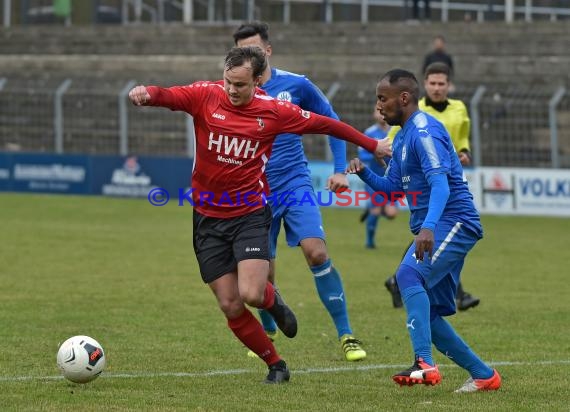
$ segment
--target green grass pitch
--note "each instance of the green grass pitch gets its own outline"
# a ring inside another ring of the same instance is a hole
[[[411,237],[407,229],[408,214],[403,213],[393,222],[381,220],[375,252],[364,248],[364,226],[358,222],[359,210],[323,209],[331,258],[343,276],[352,325],[357,337],[363,340],[369,358],[354,365],[344,361],[333,325],[317,297],[311,275],[299,250],[288,248],[282,239],[278,257],[278,282],[286,300],[296,311],[300,329],[296,339],[278,338],[276,345],[293,372],[290,384],[278,386],[261,385],[267,370],[261,361],[246,357],[246,349],[232,336],[209,288],[201,282],[192,248],[191,207],[151,207],[147,201],[86,197],[1,194],[0,223],[0,411],[99,411],[187,411],[280,411],[505,410],[568,410],[570,347],[568,329],[570,314],[568,269],[569,219],[484,216],[485,237],[468,257],[463,274],[465,288],[482,299],[479,307],[453,317],[449,320],[484,359],[495,364],[503,376],[504,387],[495,393],[453,394],[468,376],[440,354],[435,354],[445,379],[440,386],[399,388],[389,376],[412,363],[412,355],[405,325],[404,310],[394,310],[382,283],[393,270]],[[76,385],[59,378],[55,360],[59,343],[78,333],[92,336],[104,346],[108,366],[101,377],[88,385]]]

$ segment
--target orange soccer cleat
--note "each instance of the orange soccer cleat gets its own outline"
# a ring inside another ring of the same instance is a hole
[[[435,385],[441,382],[441,375],[437,366],[432,366],[423,361],[422,357],[416,357],[414,364],[410,368],[392,376],[392,379],[401,386],[412,386],[418,384],[431,385]]]

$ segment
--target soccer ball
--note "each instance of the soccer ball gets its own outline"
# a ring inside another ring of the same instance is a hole
[[[65,341],[59,348],[57,356],[57,365],[65,378],[76,383],[86,383],[95,379],[100,375],[104,368],[106,363],[106,358],[102,347],[97,341],[90,337],[86,336],[73,336]]]

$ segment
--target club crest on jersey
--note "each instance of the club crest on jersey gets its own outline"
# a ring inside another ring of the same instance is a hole
[[[309,119],[310,117],[310,112],[305,110],[301,110],[301,115],[306,118]]]
[[[258,123],[259,127],[258,127],[257,131],[262,131],[264,129],[265,125],[262,118],[261,117],[257,117],[257,119],[256,119]]]
[[[277,98],[278,100],[291,102],[292,100],[292,95],[287,91],[283,91],[277,94]]]

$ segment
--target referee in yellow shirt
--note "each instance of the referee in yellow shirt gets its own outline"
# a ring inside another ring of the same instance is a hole
[[[469,143],[470,121],[465,104],[460,100],[448,98],[450,86],[450,69],[445,63],[437,62],[427,66],[424,76],[424,87],[427,95],[419,100],[419,109],[430,114],[443,123],[450,136],[461,163],[464,167],[471,165],[471,156]],[[460,282],[458,286],[457,299],[457,308],[462,311],[479,305],[480,299],[464,291]],[[401,307],[402,303],[399,290],[394,275],[386,280],[385,285],[392,295],[394,307]],[[400,127],[393,126],[388,133],[387,137],[393,140]]]

